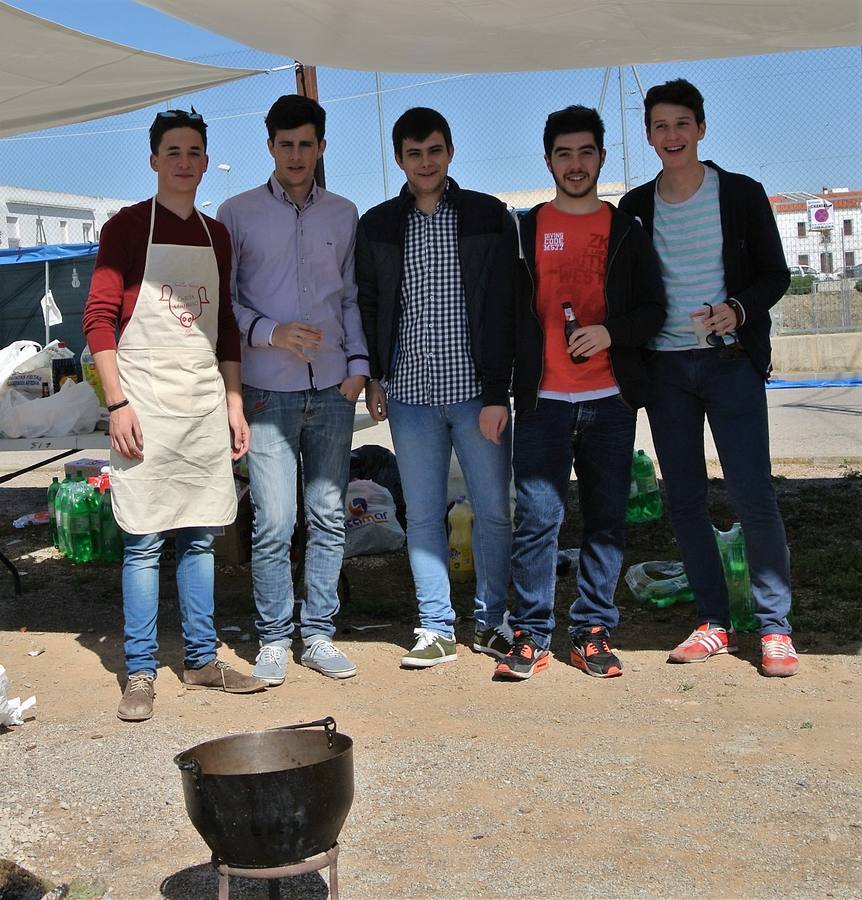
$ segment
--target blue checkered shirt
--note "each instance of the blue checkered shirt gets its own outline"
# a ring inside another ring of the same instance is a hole
[[[472,399],[481,394],[481,386],[470,350],[470,334],[459,260],[457,209],[448,203],[445,193],[430,216],[415,207],[409,213],[406,226],[397,350],[393,375],[387,387],[388,395],[403,403],[430,405],[454,404]]]

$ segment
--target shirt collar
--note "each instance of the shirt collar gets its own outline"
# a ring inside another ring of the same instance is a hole
[[[314,203],[318,199],[319,189],[315,181],[313,181],[311,189],[302,207],[298,206],[289,196],[278,181],[273,172],[269,181],[270,192],[277,198],[293,206],[298,212]]]
[[[444,208],[454,206],[453,202],[453,184],[451,179],[447,177],[446,185],[442,194],[438,201],[432,214],[430,215],[435,215]],[[415,197],[409,189],[409,186],[405,183],[402,189],[401,194],[409,204],[409,208],[410,212],[423,216],[428,215],[417,208],[415,204]]]

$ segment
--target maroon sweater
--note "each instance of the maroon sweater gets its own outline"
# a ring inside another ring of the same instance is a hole
[[[83,329],[91,352],[117,349],[117,340],[132,316],[143,279],[149,230],[151,201],[147,200],[121,210],[104,225],[101,232],[98,253],[83,317]],[[223,224],[205,216],[216,256],[220,281],[216,356],[219,361],[240,361],[240,336],[231,305],[231,252],[229,235]],[[153,240],[154,244],[173,244],[191,246],[207,246],[209,242],[206,231],[196,213],[185,221],[157,202],[154,226]]]

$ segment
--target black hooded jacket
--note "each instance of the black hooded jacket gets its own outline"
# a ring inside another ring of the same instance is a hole
[[[609,351],[611,367],[624,401],[634,409],[645,405],[649,397],[649,379],[644,362],[644,344],[658,332],[665,320],[665,292],[656,253],[643,228],[631,217],[609,205],[612,213],[604,291],[607,315],[603,323],[612,339]],[[535,290],[536,285],[535,248],[538,210],[545,204],[539,204],[520,218],[520,257],[517,299],[514,327],[514,364],[513,387],[516,412],[535,409],[543,372],[544,334],[537,312]]]

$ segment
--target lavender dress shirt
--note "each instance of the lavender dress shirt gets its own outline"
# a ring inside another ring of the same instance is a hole
[[[264,390],[287,391],[327,388],[340,383],[349,375],[370,375],[368,355],[359,312],[354,271],[354,246],[358,215],[355,205],[345,198],[315,186],[301,210],[289,199],[273,175],[268,183],[228,199],[218,210],[217,219],[225,225],[231,237],[233,262],[231,283],[234,313],[243,338],[242,383]],[[321,347],[311,364],[286,350],[271,346],[270,339],[276,325],[297,321],[320,328],[323,334]]]

